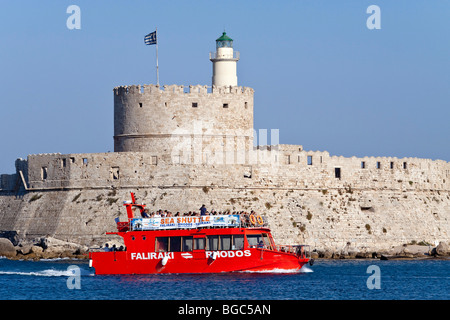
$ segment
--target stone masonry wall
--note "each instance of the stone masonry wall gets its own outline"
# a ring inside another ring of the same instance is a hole
[[[114,219],[119,216],[123,222],[127,216],[121,202],[130,199],[129,191],[135,192],[139,202],[145,202],[150,210],[165,209],[177,212],[198,210],[202,204],[217,211],[230,210],[253,210],[267,215],[277,243],[307,243],[318,249],[338,250],[350,245],[361,250],[377,250],[415,241],[423,241],[433,244],[437,241],[449,241],[450,195],[450,164],[444,161],[412,158],[348,158],[331,156],[326,152],[304,151],[301,146],[281,145],[256,149],[248,153],[243,163],[180,163],[172,155],[148,152],[133,152],[82,154],[52,154],[32,155],[28,157],[28,191],[22,198],[0,192],[0,230],[15,230],[29,236],[50,235],[61,239],[89,244],[105,241],[104,232],[115,230]]]

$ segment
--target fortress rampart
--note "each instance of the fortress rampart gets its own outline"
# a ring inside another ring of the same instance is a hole
[[[412,158],[367,157],[363,158],[330,156],[328,152],[304,151],[301,146],[289,145],[279,145],[264,149],[255,149],[250,151],[246,161],[241,163],[179,163],[178,158],[169,153],[143,152],[78,154],[41,154],[28,156],[26,169],[28,174],[26,179],[28,190],[81,188],[93,187],[104,188],[151,186],[159,187],[170,186],[187,186],[198,180],[198,185],[207,186],[275,187],[310,189],[350,188],[359,189],[412,191],[417,190],[427,190],[446,191],[450,190],[450,165],[447,161]],[[2,183],[2,189],[12,191],[15,183]]]
[[[120,202],[128,200],[130,191],[136,192],[139,201],[146,203],[150,210],[167,209],[173,212],[195,211],[204,203],[212,210],[255,210],[268,216],[277,242],[306,242],[319,249],[340,250],[350,244],[360,250],[377,250],[415,241],[432,243],[449,240],[450,176],[450,165],[447,161],[411,158],[367,157],[363,158],[330,156],[328,152],[306,151],[300,145],[278,145],[255,148],[244,163],[217,164],[213,163],[177,163],[171,154],[144,152],[125,152],[82,154],[46,154],[30,155],[27,161],[18,161],[18,168],[27,170],[25,196],[5,196],[14,192],[11,188],[13,184],[3,185],[0,199],[3,210],[0,225],[7,230],[16,230],[30,237],[45,234],[68,240],[91,244],[96,241],[105,241],[104,232],[114,230],[114,217],[127,218]]]

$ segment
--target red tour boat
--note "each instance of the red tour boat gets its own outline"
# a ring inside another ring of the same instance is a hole
[[[211,273],[245,271],[271,272],[276,271],[297,271],[308,262],[312,265],[314,259],[310,259],[309,246],[299,245],[276,245],[273,239],[265,218],[259,215],[215,215],[135,218],[132,210],[138,208],[142,216],[146,205],[135,203],[135,194],[131,193],[132,201],[123,203],[126,207],[128,218],[127,222],[117,222],[118,232],[107,233],[121,236],[124,241],[125,248],[121,250],[112,249],[89,252],[89,266],[95,268],[95,274],[141,274],[164,273]]]

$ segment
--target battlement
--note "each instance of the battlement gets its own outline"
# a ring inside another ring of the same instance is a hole
[[[233,86],[218,86],[196,85],[191,85],[187,86],[181,85],[165,85],[161,86],[152,84],[146,85],[140,85],[118,86],[113,89],[114,95],[141,94],[172,94],[176,93],[185,95],[194,94],[217,94],[234,94],[253,95],[254,91],[251,87]]]
[[[438,190],[448,192],[450,188],[450,163],[442,160],[411,158],[379,157],[349,158],[338,156],[330,156],[327,151],[304,151],[301,146],[289,145],[280,145],[250,151],[248,157],[239,161],[229,162],[225,161],[215,163],[213,157],[205,157],[200,154],[199,161],[184,163],[176,156],[152,150],[145,152],[102,153],[88,154],[49,154],[29,155],[27,163],[29,176],[24,178],[29,182],[29,189],[92,188],[124,187],[137,188],[144,186],[190,188],[194,186],[214,186],[224,188],[276,188],[309,190],[310,189],[342,189],[349,188],[361,190],[397,190],[401,191]],[[6,181],[8,177],[4,176],[4,188],[12,190],[16,180]]]

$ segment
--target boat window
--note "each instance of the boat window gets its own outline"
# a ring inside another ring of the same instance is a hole
[[[206,239],[204,238],[195,238],[194,241],[194,250],[203,250],[205,249],[205,245]]]
[[[170,237],[170,251],[173,252],[181,252],[181,237],[177,236],[178,237]]]
[[[155,240],[156,241],[155,246],[155,252],[167,252],[168,250],[168,237],[156,237]]]
[[[232,236],[230,235],[224,235],[220,236],[220,249],[223,250],[231,250],[231,244]]]
[[[253,234],[251,235],[247,235],[247,240],[250,248],[251,247],[257,247],[258,243],[263,240],[261,234]]]
[[[219,250],[219,236],[215,235],[211,236],[207,236],[207,245],[206,250],[214,251]]]
[[[267,233],[264,233],[262,234],[265,247],[265,248],[270,249],[272,249],[271,244],[269,237]]]
[[[244,236],[242,235],[233,235],[233,250],[240,250],[244,249]]]
[[[210,251],[225,250],[240,250],[244,249],[244,235],[220,235],[222,236],[214,235],[211,236],[207,236],[206,240],[206,250]]]
[[[192,251],[193,249],[193,237],[183,237],[182,240],[182,251]]]

